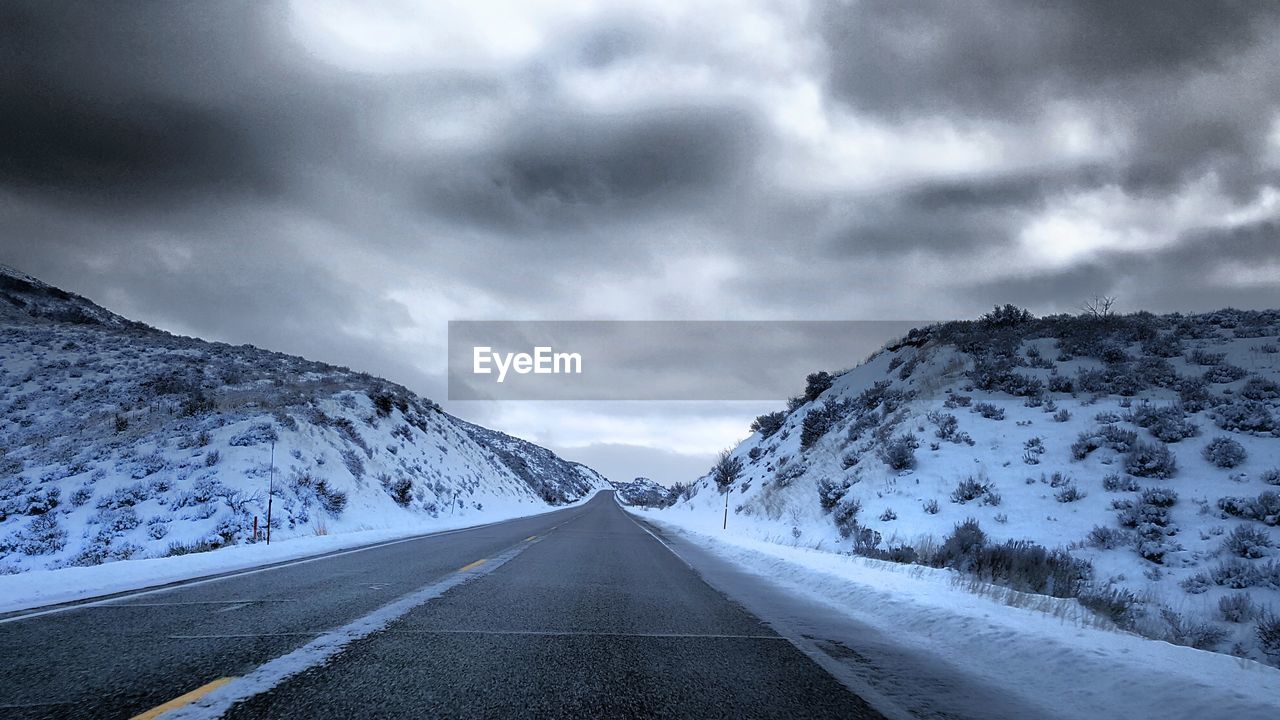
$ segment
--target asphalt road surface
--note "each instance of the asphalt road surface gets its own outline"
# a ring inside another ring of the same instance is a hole
[[[454,717],[786,717],[878,718],[882,717],[786,638],[714,587],[615,504],[611,493],[602,493],[585,505],[542,515],[427,537],[56,612],[0,621],[0,718],[127,718],[158,709],[171,709],[165,717],[295,718]]]

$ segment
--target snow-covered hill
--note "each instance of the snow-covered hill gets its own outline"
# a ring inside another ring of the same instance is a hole
[[[675,498],[672,489],[644,477],[637,477],[631,481],[610,481],[619,498],[624,504],[651,507],[664,507]]]
[[[459,420],[399,385],[362,373],[247,346],[237,347],[171,335],[122,318],[88,301],[0,265],[0,574],[183,553],[252,541],[255,515],[264,534],[268,492],[272,492],[273,539],[386,527],[423,527],[468,514],[480,521],[526,513],[576,500],[609,484],[587,467],[563,460],[544,448]]]
[[[1059,316],[1037,319],[1007,305],[978,321],[948,323],[918,329],[846,373],[810,375],[805,395],[791,401],[788,410],[757,418],[752,434],[657,518],[718,533],[725,496],[729,492],[729,531],[785,543],[950,568],[1021,590],[1079,599],[1120,627],[1178,643],[1280,662],[1280,538],[1275,527],[1280,519],[1280,312],[1227,310],[1201,315]]]

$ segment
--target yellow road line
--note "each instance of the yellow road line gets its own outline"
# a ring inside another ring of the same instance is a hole
[[[474,568],[482,564],[487,560],[483,559],[479,559],[460,568],[457,572],[465,572]]]
[[[535,535],[532,535],[525,539],[525,543],[533,540],[537,538],[539,536]]]
[[[205,695],[235,679],[231,677],[222,677],[208,683],[196,689],[138,715],[134,716],[131,720],[151,720],[166,712],[182,707],[191,703]]]

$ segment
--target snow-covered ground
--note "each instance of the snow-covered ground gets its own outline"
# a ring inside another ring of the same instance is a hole
[[[400,536],[530,514],[572,502],[608,486],[605,478],[542,447],[456,419],[404,387],[359,372],[246,346],[237,347],[171,335],[125,320],[81,298],[0,266],[0,575],[24,574],[23,582],[62,587],[57,577],[108,578],[113,571],[91,572],[85,568],[125,560],[172,558],[146,567],[223,568],[237,557],[276,557],[260,551],[270,498],[273,548],[329,547],[347,542],[325,538],[355,533],[383,537]],[[216,558],[191,557],[216,548]],[[252,545],[228,554],[226,547]]]
[[[1280,630],[1280,540],[1275,529],[1280,511],[1280,313],[1227,310],[1205,315],[1027,318],[1010,309],[981,321],[933,326],[892,345],[848,372],[811,376],[807,391],[782,412],[759,418],[751,436],[726,456],[719,486],[714,471],[679,490],[675,503],[652,516],[696,530],[720,533],[724,504],[729,501],[728,536],[894,560],[922,573],[921,565],[979,571],[985,578],[1034,593],[1083,597],[1103,615],[1136,633],[1270,663],[1280,662],[1280,636],[1265,636],[1267,628]],[[984,543],[944,542],[968,518],[986,535]]]
[[[851,658],[840,674],[851,674],[856,688],[907,717],[940,717],[1141,718],[1154,716],[1200,720],[1211,718],[1272,719],[1280,709],[1280,670],[1253,661],[1147,639],[1118,630],[1072,600],[1032,595],[970,580],[952,570],[907,565],[783,544],[720,529],[720,515],[703,510],[672,513],[630,506],[629,510],[675,539],[688,541],[803,602],[769,606],[752,584],[722,587],[768,620],[781,615],[784,625],[801,626],[805,639],[835,645],[834,656]],[[977,694],[969,686],[975,684],[988,690]]]
[[[112,594],[331,554],[337,552],[386,544],[425,535],[422,522],[416,521],[400,526],[319,536],[299,536],[276,542],[229,546],[216,551],[170,557],[140,558],[99,565],[33,571],[0,577],[0,613],[82,600]],[[493,510],[485,514],[436,519],[428,532],[435,533],[474,527],[557,510],[562,507],[544,505],[539,508],[522,512]],[[571,504],[581,504],[595,495],[596,490]]]

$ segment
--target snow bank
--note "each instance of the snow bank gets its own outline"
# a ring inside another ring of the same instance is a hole
[[[1073,601],[1048,598],[1033,606],[1011,607],[998,599],[1012,597],[997,587],[978,595],[952,571],[883,562],[762,541],[727,533],[709,534],[685,527],[686,514],[630,509],[637,516],[694,543],[747,572],[776,583],[791,593],[817,601],[833,611],[890,634],[901,644],[963,668],[1027,704],[1044,708],[1044,717],[1083,718],[1151,718],[1156,711],[1164,718],[1274,718],[1280,715],[1280,670],[1246,659],[1145,639],[1122,631],[1102,629]]]
[[[354,551],[376,545],[409,540],[431,534],[485,526],[520,517],[529,517],[581,504],[595,496],[596,491],[567,506],[541,506],[522,512],[515,508],[492,512],[483,517],[489,522],[477,522],[477,517],[438,518],[427,525],[422,522],[398,526],[320,536],[299,536],[276,542],[231,546],[207,552],[170,557],[125,560],[94,566],[40,570],[0,577],[0,612],[10,612],[81,600],[297,560],[348,550]]]

